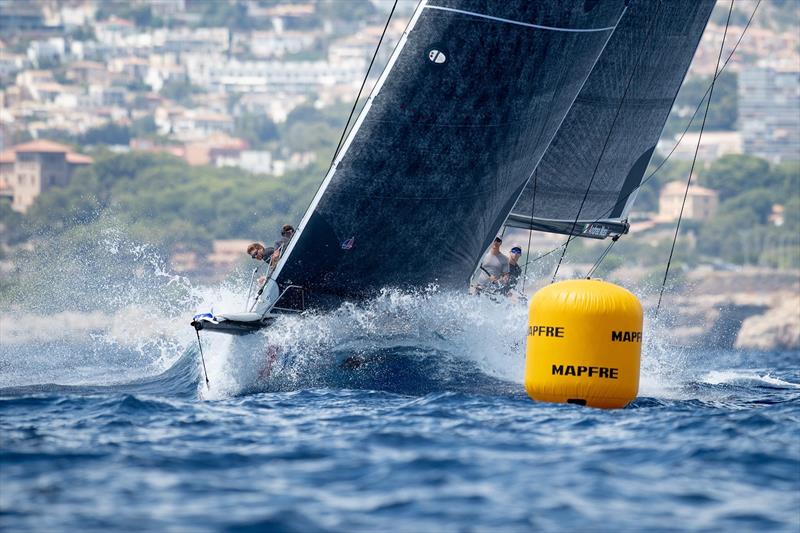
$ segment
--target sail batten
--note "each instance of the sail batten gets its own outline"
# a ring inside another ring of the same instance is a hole
[[[513,20],[492,16],[483,13],[479,13],[458,9],[441,6],[435,6],[429,5],[424,8],[429,9],[445,11],[481,18],[493,21],[522,26],[526,27],[551,31],[574,32],[605,32],[614,30],[615,26],[599,28],[566,28],[547,26],[534,24]]]

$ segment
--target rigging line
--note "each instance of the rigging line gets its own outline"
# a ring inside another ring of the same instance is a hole
[[[681,143],[686,134],[689,130],[711,89],[713,83],[722,73],[728,65],[750,26],[762,0],[758,1],[751,14],[741,34],[717,74],[712,78],[712,82],[706,90],[703,96],[697,105],[686,127],[681,134],[678,140],[663,161],[656,167],[651,174],[646,177],[635,190],[628,194],[628,197],[649,181],[663,166],[666,162],[670,158]]]
[[[559,249],[565,245],[565,243],[562,243],[562,244],[555,248],[545,253],[540,255],[533,259],[528,261],[525,266],[532,263],[536,262],[554,253],[559,250]]]
[[[696,147],[689,174],[683,199],[676,226],[669,256],[666,266],[664,276],[660,290],[654,318],[657,319],[661,305],[664,292],[672,260],[681,223],[685,205],[692,179],[692,175],[694,170],[705,125],[713,94],[714,85],[716,78],[717,72],[720,66],[726,37],[735,0],[731,0],[731,2],[718,58],[715,68],[715,76],[712,81],[700,130]]]
[[[610,243],[603,252],[598,259],[594,264],[586,275],[586,279],[590,279],[596,270],[609,253],[611,249],[618,240],[620,235],[616,235],[618,236],[613,237]]]
[[[540,142],[550,120],[554,107],[553,103],[556,96],[556,89],[562,86],[563,82],[566,77],[567,71],[566,65],[562,65],[562,69],[557,82],[554,86],[553,94],[550,99],[550,104],[547,109],[547,114],[539,129],[534,146],[539,146]],[[548,146],[553,140],[563,122],[566,118],[566,113],[555,129],[546,146],[542,152],[528,179],[517,197],[517,202],[523,193],[528,181],[530,180],[531,176],[535,175],[536,169],[544,156]],[[627,11],[627,4],[621,14],[614,28],[616,28],[620,21]],[[602,50],[593,63],[592,69],[595,67],[602,54]],[[507,213],[505,221],[503,223],[503,233],[507,225],[507,221],[509,213]],[[579,90],[569,107],[571,108],[581,91]],[[592,70],[583,81],[581,88],[584,86]],[[603,51],[608,43],[608,39],[603,46]],[[472,273],[474,277],[475,272]]]
[[[204,357],[203,349],[199,333],[199,329],[196,329],[196,332],[199,350],[201,357],[203,371],[206,384],[208,389],[210,389],[210,384],[205,364]]]
[[[689,129],[707,96],[711,85],[699,102],[689,122],[680,137],[663,162],[634,189],[629,193],[618,200],[620,201],[625,200],[643,187],[646,183],[650,181],[672,155],[680,144]],[[760,5],[762,0],[758,1],[745,26],[742,33],[735,44],[719,72],[712,80],[712,83],[723,72],[728,65],[749,28]],[[553,253],[562,247],[566,245],[578,235],[570,235],[566,242],[531,261],[534,262]],[[607,216],[613,211],[613,206],[592,222],[595,223]]]
[[[627,82],[621,99],[618,106],[613,120],[594,170],[590,179],[577,213],[570,232],[570,237],[574,232],[576,227],[581,213],[587,199],[598,170],[613,132],[629,90],[645,51],[646,47],[642,46],[640,50],[632,72]],[[563,249],[553,275],[551,283],[555,282],[559,270],[571,240],[568,238]],[[645,35],[645,42],[651,34],[657,20],[662,4],[660,0],[658,6],[655,12]]]
[[[531,220],[533,219],[535,208],[535,201],[537,189],[537,184],[538,174],[535,168],[534,170],[533,181],[533,190],[531,210]],[[527,272],[528,266],[532,261],[527,261],[524,266],[524,269],[522,285],[522,293],[524,294],[525,287],[525,283],[527,278]],[[528,242],[526,250],[526,257],[529,257],[531,247],[531,243],[533,230],[529,228],[528,235]]]
[[[349,115],[342,133],[338,142],[331,161],[329,169],[333,166],[338,155],[347,132],[351,121],[373,65],[381,46],[383,40],[386,33],[396,7],[398,0],[394,0],[393,5],[369,65]]]
[[[584,79],[578,92],[572,100],[566,114],[563,115],[561,120],[551,136],[544,150],[540,156],[533,170],[529,176],[528,181],[535,173],[550,144],[555,138],[561,126],[566,119],[570,109],[575,103],[579,96],[581,91],[587,82],[590,76],[600,59],[610,39],[609,36],[595,60],[588,74]],[[545,120],[540,128],[535,145],[538,146],[546,125],[549,121],[553,108],[552,104],[548,109],[547,115]],[[628,8],[628,3],[626,2],[621,14],[614,27],[615,31],[622,19],[626,15]],[[559,87],[566,75],[566,69],[562,67],[562,73],[556,86],[554,87]],[[525,263],[526,267],[532,262],[536,261],[550,254],[554,250]],[[516,202],[521,197],[527,184],[527,182],[518,196]],[[551,105],[556,95],[555,94],[551,98]],[[509,213],[506,216],[505,226],[507,221]],[[529,244],[531,236],[529,232]]]

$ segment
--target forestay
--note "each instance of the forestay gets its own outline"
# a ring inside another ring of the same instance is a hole
[[[420,4],[335,162],[298,228],[298,232],[273,275],[284,294],[275,309],[325,306],[345,298],[365,297],[385,287],[417,288],[432,284],[447,288],[465,287],[477,261],[506,218],[564,118],[625,9],[623,0],[549,0],[545,1],[433,0]]]
[[[507,221],[508,226],[590,237],[601,238],[627,232],[626,219],[676,96],[685,76],[714,5],[714,0],[638,0],[631,3],[564,121]]]

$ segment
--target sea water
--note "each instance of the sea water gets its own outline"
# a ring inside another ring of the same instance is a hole
[[[446,531],[800,531],[800,375],[797,352],[706,351],[668,345],[657,321],[645,320],[640,396],[627,409],[606,411],[577,406],[534,403],[523,392],[526,306],[430,289],[412,294],[388,290],[371,301],[305,317],[284,316],[268,330],[244,337],[202,333],[203,360],[189,322],[193,310],[241,311],[250,273],[246,268],[234,282],[200,288],[169,272],[155,254],[124,240],[111,228],[94,238],[98,249],[58,248],[45,277],[32,262],[26,284],[7,305],[45,318],[35,320],[6,315],[0,325],[0,531]],[[86,313],[68,320],[60,312],[70,308]]]
[[[617,531],[621,530],[796,531],[800,528],[800,379],[797,352],[705,352],[646,343],[639,398],[624,410],[604,411],[577,406],[533,403],[523,390],[525,308],[433,291],[415,295],[389,292],[362,306],[347,305],[332,313],[283,318],[271,331],[237,339],[217,334],[202,335],[210,387],[206,386],[196,343],[187,324],[172,340],[120,340],[101,335],[50,343],[4,343],[0,352],[0,525],[4,531],[498,531]],[[268,376],[262,373],[270,356],[275,360]]]

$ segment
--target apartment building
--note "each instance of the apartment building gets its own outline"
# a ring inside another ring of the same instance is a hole
[[[777,65],[742,68],[739,75],[738,98],[739,127],[742,134],[744,152],[776,162],[784,160],[800,160],[800,71],[796,65]]]
[[[67,186],[76,168],[91,164],[93,161],[90,157],[73,152],[70,147],[47,140],[37,140],[15,146],[0,154],[0,182],[4,182],[13,194],[11,205],[15,211],[24,212],[31,206],[38,195],[51,188]]]
[[[691,185],[686,196],[686,201],[683,213],[683,219],[690,220],[706,220],[710,218],[716,213],[719,201],[717,191],[696,185]],[[672,181],[665,185],[660,192],[659,201],[659,210],[657,219],[662,222],[678,220],[686,191],[686,185],[679,181]]]

